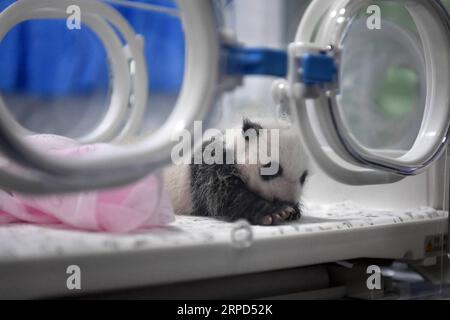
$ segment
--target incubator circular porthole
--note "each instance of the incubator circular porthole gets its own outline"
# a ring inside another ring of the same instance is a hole
[[[423,49],[417,29],[409,13],[403,6],[387,2],[380,7],[380,29],[369,29],[367,25],[370,15],[362,9],[349,26],[342,44],[342,51],[340,57],[340,91],[338,97],[338,107],[348,131],[352,133],[356,140],[362,145],[373,150],[390,150],[397,151],[399,155],[411,148],[419,131],[424,112],[426,93],[426,70]]]
[[[356,184],[393,182],[404,176],[421,173],[437,160],[444,150],[448,141],[450,118],[448,86],[450,61],[449,15],[440,1],[365,1],[339,0],[341,1],[313,2],[298,27],[295,41],[290,45],[290,69],[289,78],[300,126],[305,142],[319,165],[331,176],[345,183]]]
[[[86,25],[82,24],[79,30],[72,31],[68,29],[64,20],[45,20],[31,19],[15,25],[6,35],[0,44],[0,71],[2,75],[0,82],[0,91],[6,107],[11,112],[18,123],[29,133],[45,133],[56,134],[73,138],[81,137],[95,128],[96,124],[100,122],[107,110],[110,98],[109,81],[109,67],[107,53],[102,43],[95,33]]]
[[[152,2],[115,0],[46,0],[38,1],[16,0],[1,0],[0,32],[1,52],[0,71],[11,76],[2,78],[0,92],[3,96],[0,103],[3,154],[32,172],[31,178],[19,176],[3,171],[5,183],[29,190],[31,185],[44,185],[53,190],[70,190],[115,185],[136,179],[158,167],[170,159],[170,152],[174,144],[171,136],[192,130],[194,121],[206,119],[214,97],[218,74],[218,34],[213,2],[189,3],[166,0]],[[53,133],[72,138],[83,144],[109,143],[115,146],[106,154],[91,156],[87,155],[79,159],[61,159],[27,143],[23,137],[36,133]],[[96,176],[95,183],[87,182],[87,176]],[[76,172],[80,174],[77,179],[66,179]],[[69,113],[73,115],[62,120],[60,115]],[[39,117],[26,117],[31,113]]]
[[[67,5],[66,12],[51,7],[45,10],[53,13],[38,13],[42,8],[24,6],[18,18],[5,28],[11,27],[5,36],[0,47],[2,73],[8,73],[10,77],[4,77],[1,86],[6,106],[18,122],[26,131],[38,133],[54,133],[78,139],[84,142],[92,142],[113,140],[135,110],[140,108],[139,116],[132,129],[122,136],[130,137],[153,130],[169,116],[178,97],[183,79],[184,63],[184,37],[178,10],[174,2],[166,1],[159,6],[139,6],[140,2],[118,1],[100,1],[102,10],[91,8],[85,10],[76,4]],[[122,25],[107,26],[107,8],[122,18]],[[6,15],[22,4],[4,0],[2,5]],[[139,46],[144,59],[139,60],[130,49],[130,40]],[[132,38],[124,35],[122,28],[128,24],[135,34]],[[100,128],[110,127],[109,131]],[[67,117],[68,112],[73,116]]]

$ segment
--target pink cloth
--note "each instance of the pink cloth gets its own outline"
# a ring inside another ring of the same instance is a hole
[[[160,226],[167,224],[174,220],[174,214],[167,195],[163,189],[162,180],[158,175],[152,174],[137,182],[121,187],[93,192],[86,192],[63,195],[41,196],[28,196],[0,191],[0,225],[15,222],[25,222],[39,224],[60,224],[79,229],[124,233],[139,229]],[[80,156],[100,152],[104,152],[113,147],[106,144],[82,145],[68,138],[52,135],[36,135],[25,138],[31,143],[43,151],[62,156]]]

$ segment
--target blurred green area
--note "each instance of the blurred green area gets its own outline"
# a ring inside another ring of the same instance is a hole
[[[450,0],[442,0],[443,3],[446,7],[448,11],[450,7]]]
[[[392,66],[387,69],[382,81],[375,90],[375,101],[380,113],[388,119],[401,119],[407,116],[412,111],[419,84],[418,77],[414,70],[409,69],[397,66]],[[375,2],[381,9],[381,16],[383,20],[395,22],[413,33],[417,32],[415,24],[407,10],[401,5],[394,3],[379,3]],[[363,11],[360,13],[367,16],[367,12]]]
[[[415,97],[419,84],[419,80],[417,75],[414,71],[407,68],[396,67],[392,67],[387,69],[384,80],[377,89],[376,102],[379,107],[381,112],[387,117],[392,118],[401,118],[411,112],[415,101]]]

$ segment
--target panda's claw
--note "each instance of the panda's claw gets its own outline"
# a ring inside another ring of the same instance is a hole
[[[289,217],[292,213],[289,209],[288,207],[287,209],[283,211],[279,214],[282,220],[285,220],[289,218]]]
[[[273,224],[280,224],[285,222],[297,220],[298,218],[297,212],[295,208],[293,207],[287,207],[280,212],[275,214],[275,218],[273,219],[275,223]]]
[[[277,224],[283,221],[284,220],[281,216],[282,212],[278,213],[272,214],[272,219],[275,225],[276,224]]]
[[[272,214],[273,225],[277,225],[283,223],[285,220],[286,222],[286,218],[289,214],[285,210],[278,213]]]
[[[272,225],[273,219],[271,215],[266,215],[268,216],[264,216],[261,221],[261,224],[264,225]]]
[[[288,220],[291,221],[296,221],[300,219],[301,217],[301,212],[299,207],[297,206],[295,207],[291,207],[290,210],[290,214]]]
[[[274,225],[278,225],[291,220],[293,219],[293,215],[295,215],[295,209],[291,207],[287,207],[285,208],[279,212],[273,213],[265,216],[261,219],[260,224],[265,226]]]

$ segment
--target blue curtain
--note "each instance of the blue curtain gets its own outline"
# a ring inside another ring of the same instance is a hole
[[[104,49],[97,37],[89,28],[83,26],[80,30],[68,30],[65,21],[59,20],[26,21],[12,29],[0,44],[0,92],[21,92],[42,97],[51,97],[72,94],[81,94],[102,88],[107,88],[109,81]],[[120,7],[116,7],[129,22],[137,33],[143,35],[145,42],[145,52],[150,82],[148,90],[163,91],[175,91],[180,87],[184,65],[184,39],[179,19],[154,12]],[[145,2],[171,7],[176,7],[171,0],[148,0]],[[0,1],[0,10],[11,4],[13,0]]]

